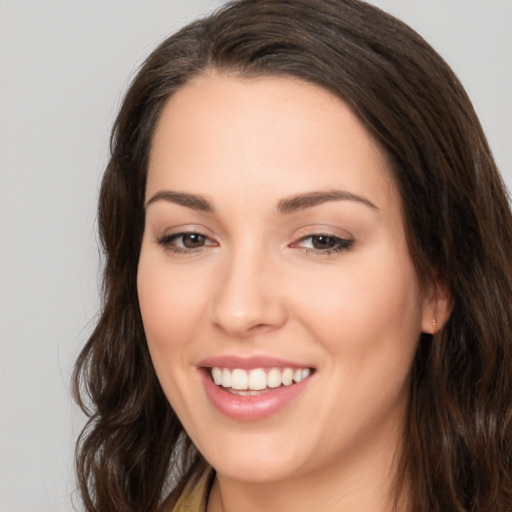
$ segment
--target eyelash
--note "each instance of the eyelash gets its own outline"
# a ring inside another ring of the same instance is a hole
[[[312,248],[304,247],[306,254],[313,253],[327,256],[349,250],[353,247],[354,241],[353,239],[347,239],[338,237],[328,233],[314,233],[301,238],[292,244],[292,247],[297,246],[307,240],[311,240],[313,244],[313,240],[317,239],[326,238],[334,244],[334,247],[326,249],[320,249],[313,247]]]
[[[298,240],[289,246],[293,248],[301,248],[301,244],[310,239],[314,246],[314,240],[318,240],[324,238],[333,243],[335,247],[322,249],[312,247],[304,247],[306,254],[323,255],[327,256],[349,250],[354,246],[354,239],[346,239],[335,236],[328,233],[315,233],[302,237]],[[157,243],[166,249],[176,254],[192,254],[200,252],[206,247],[212,246],[216,246],[217,242],[209,243],[205,243],[197,247],[181,247],[176,245],[176,241],[180,239],[183,245],[185,237],[201,237],[205,242],[212,241],[207,235],[196,231],[189,232],[182,232],[169,235],[165,235],[157,239]]]
[[[191,254],[196,253],[202,251],[205,246],[215,246],[216,243],[205,244],[201,246],[193,248],[181,247],[175,245],[176,240],[181,239],[183,244],[183,238],[188,236],[190,237],[195,236],[203,238],[206,241],[211,239],[206,235],[202,233],[195,231],[191,231],[189,232],[182,232],[169,235],[165,235],[157,239],[157,243],[165,248],[165,249],[178,254]]]

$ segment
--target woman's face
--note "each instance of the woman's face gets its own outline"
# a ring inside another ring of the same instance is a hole
[[[421,331],[431,331],[433,309],[421,289],[407,246],[399,198],[381,150],[344,102],[321,88],[290,78],[243,79],[211,73],[190,82],[169,100],[158,123],[151,151],[146,192],[146,221],[138,272],[138,292],[146,335],[154,366],[165,393],[191,439],[220,475],[250,481],[273,481],[314,472],[389,463],[399,441],[406,411],[411,364]]]

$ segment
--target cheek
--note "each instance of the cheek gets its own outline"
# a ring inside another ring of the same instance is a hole
[[[190,386],[190,380],[196,381],[198,377],[192,364],[194,357],[194,341],[200,328],[199,321],[204,317],[201,298],[205,291],[199,284],[205,281],[194,279],[180,268],[170,269],[165,256],[154,251],[145,249],[143,244],[138,268],[137,283],[139,303],[149,350],[155,371],[169,402],[184,424],[191,424],[190,405],[198,402],[197,389]]]
[[[138,297],[146,336],[155,367],[158,373],[159,366],[166,364],[164,359],[172,359],[173,364],[181,360],[185,363],[187,353],[185,349],[199,327],[199,320],[204,317],[203,307],[205,294],[202,285],[204,281],[198,273],[191,275],[179,268],[171,269],[166,262],[165,255],[155,254],[151,251],[145,250],[143,245],[140,258],[137,279]]]
[[[333,358],[346,375],[369,377],[371,372],[376,376],[382,373],[392,374],[398,370],[402,379],[409,371],[421,330],[422,308],[423,301],[421,291],[413,265],[406,251],[401,253],[394,249],[370,254],[368,258],[354,258],[354,264],[347,257],[346,264],[335,272],[326,273],[324,278],[318,273],[305,279],[296,291],[296,297],[301,297],[298,303],[299,315],[304,319],[315,338]]]
[[[361,441],[372,432],[381,430],[389,435],[386,426],[399,424],[402,420],[408,398],[410,372],[421,329],[422,295],[413,266],[408,261],[392,257],[387,259],[364,260],[359,267],[349,265],[324,280],[318,275],[303,282],[296,292],[301,301],[297,303],[297,310],[314,342],[326,353],[318,378],[322,380],[322,397],[307,414],[316,421],[310,428],[321,425],[318,437],[330,439],[323,454],[336,453],[348,438],[355,443]]]

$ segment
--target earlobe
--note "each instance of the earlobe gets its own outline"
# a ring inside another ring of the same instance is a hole
[[[432,321],[432,334],[435,335],[438,333],[438,329],[436,319],[435,315]]]
[[[449,319],[452,309],[452,303],[451,294],[449,290],[445,279],[437,272],[435,272],[430,290],[425,300],[425,306],[423,311],[422,330],[425,333],[435,335],[439,333]]]

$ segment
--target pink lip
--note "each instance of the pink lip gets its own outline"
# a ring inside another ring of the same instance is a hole
[[[229,356],[216,356],[200,361],[197,365],[198,367],[207,368],[211,368],[215,367],[235,369],[236,368],[248,370],[258,368],[271,368],[275,367],[280,368],[284,368],[288,367],[293,369],[310,367],[306,363],[306,365],[281,359],[265,356],[253,356],[249,357]]]
[[[282,368],[307,368],[308,366],[266,356],[260,357],[241,358],[234,356],[220,356],[206,359],[197,364],[207,397],[215,408],[224,415],[239,421],[254,421],[261,420],[282,410],[304,391],[310,382],[313,375],[298,383],[269,390],[259,395],[247,396],[235,395],[216,385],[213,381],[210,374],[210,368],[217,367],[234,369],[238,368],[247,370],[257,368],[271,368],[275,367]]]

